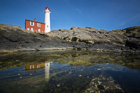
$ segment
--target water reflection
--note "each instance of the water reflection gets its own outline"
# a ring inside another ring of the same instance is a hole
[[[120,54],[104,53],[82,52],[77,52],[72,51],[68,52],[33,52],[21,53],[6,55],[0,55],[0,93],[67,93],[121,93],[139,93],[140,91],[140,84],[139,86],[140,80],[140,65],[139,60],[140,62],[140,56],[136,54]]]
[[[48,81],[49,80],[49,76],[50,66],[50,62],[48,63],[45,62],[45,81]]]
[[[36,73],[36,70],[40,69],[45,68],[45,81],[48,82],[49,80],[49,76],[50,66],[50,62],[46,62],[44,63],[32,63],[25,66],[25,71],[29,71],[34,70],[34,73]]]

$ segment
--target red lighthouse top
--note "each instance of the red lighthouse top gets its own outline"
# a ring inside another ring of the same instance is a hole
[[[49,8],[47,4],[46,10],[49,10]]]

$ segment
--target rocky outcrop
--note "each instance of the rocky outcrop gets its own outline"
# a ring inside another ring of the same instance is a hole
[[[104,30],[100,30],[90,27],[83,28],[79,27],[78,28],[74,27],[73,27],[69,30],[63,30],[63,29],[52,31],[50,32],[53,37],[58,37],[67,41],[75,43],[76,42],[79,43],[76,45],[77,44],[74,44],[75,47],[83,47],[94,50],[99,50],[97,49],[102,50],[124,50],[126,49],[125,44],[128,39],[126,36],[121,35],[117,34]],[[78,45],[79,44],[82,43],[83,43],[82,46],[81,45],[79,46]]]
[[[68,42],[57,37],[49,37],[49,36],[45,34],[37,33],[30,32],[26,30],[19,28],[21,27],[14,26],[14,27],[10,25],[0,25],[0,50],[33,50],[31,49],[36,50],[40,50],[46,48],[61,48],[72,47],[71,42]]]
[[[56,48],[66,49],[82,50],[83,49],[105,51],[140,51],[140,27],[132,27],[120,30],[108,31],[104,30],[100,30],[90,27],[83,28],[81,27],[73,27],[69,30],[65,29],[54,30],[46,34],[40,33],[35,33],[22,29],[18,26],[8,25],[0,25],[0,50],[14,50],[12,49],[19,50],[38,50],[36,51],[47,49],[58,49]]]
[[[111,32],[123,35],[127,37],[128,39],[126,41],[125,46],[129,48],[130,50],[137,51],[139,50],[140,52],[140,26],[133,26],[135,27],[130,27],[128,28],[115,30],[111,31]]]

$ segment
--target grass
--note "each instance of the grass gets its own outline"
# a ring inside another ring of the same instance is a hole
[[[79,66],[83,66],[81,65],[86,66],[90,66],[92,64],[90,62],[81,60],[75,60],[77,61],[72,62],[74,61],[70,61],[69,64],[73,66],[77,66],[75,65]]]
[[[140,30],[136,29],[132,32],[135,33],[140,33]]]
[[[8,50],[0,50],[1,55],[2,54],[6,53],[7,54],[17,53],[19,51],[15,50],[12,51]]]
[[[50,56],[61,57],[61,55],[57,54],[49,54],[45,56]]]

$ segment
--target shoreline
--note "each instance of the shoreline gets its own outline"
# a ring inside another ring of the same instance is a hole
[[[0,49],[0,54],[7,53],[9,54],[21,52],[25,52],[38,51],[45,51],[43,52],[47,51],[45,52],[58,51],[66,51],[70,50],[79,51],[91,51],[95,52],[93,51],[99,52],[103,52],[118,53],[140,53],[140,51],[125,50],[115,50],[101,49],[92,49],[88,48],[90,49],[86,48],[75,48],[75,49],[72,47],[65,47],[61,48],[45,48],[35,49],[37,48],[29,49],[26,48],[22,49],[18,49],[4,50],[5,49],[1,50]]]

